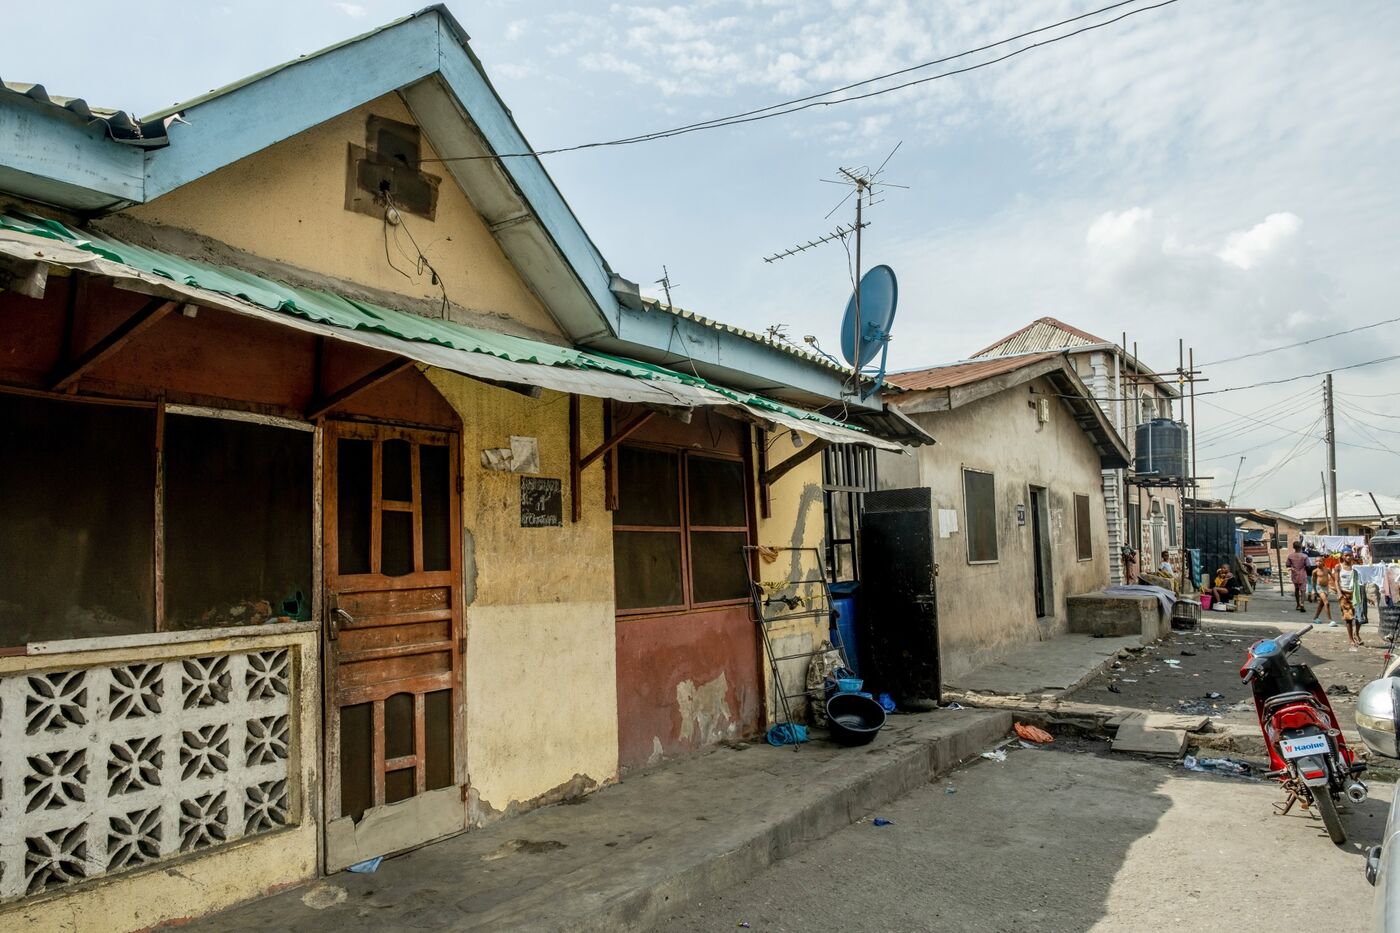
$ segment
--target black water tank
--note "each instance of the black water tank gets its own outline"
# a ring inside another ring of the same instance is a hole
[[[1154,419],[1137,426],[1135,436],[1135,450],[1134,473],[1144,475],[1165,479],[1187,477],[1187,428],[1185,424],[1168,419]]]

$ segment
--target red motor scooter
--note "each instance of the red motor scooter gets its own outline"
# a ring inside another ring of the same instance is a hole
[[[1268,775],[1278,779],[1289,796],[1280,813],[1286,814],[1300,800],[1304,809],[1317,811],[1332,841],[1340,846],[1347,838],[1336,807],[1343,797],[1356,804],[1366,800],[1367,786],[1357,778],[1367,765],[1356,761],[1354,753],[1348,749],[1327,695],[1307,664],[1290,664],[1287,657],[1298,649],[1306,629],[1276,638],[1264,639],[1252,645],[1240,673],[1243,681],[1250,685],[1259,722],[1269,750],[1271,769]]]

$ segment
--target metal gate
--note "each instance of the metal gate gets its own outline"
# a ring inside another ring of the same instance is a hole
[[[942,698],[938,635],[931,492],[927,487],[865,492],[860,527],[861,610],[862,637],[869,646],[870,680],[899,699],[922,698],[938,701]]]

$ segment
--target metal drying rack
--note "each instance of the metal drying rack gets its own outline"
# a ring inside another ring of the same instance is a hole
[[[784,687],[779,667],[780,662],[813,658],[826,654],[830,649],[821,649],[778,656],[773,651],[769,628],[772,623],[804,618],[827,618],[832,647],[838,652],[843,667],[850,668],[849,658],[838,626],[833,624],[834,609],[820,549],[816,548],[798,548],[788,547],[766,548],[746,544],[743,549],[749,574],[749,585],[756,620],[761,633],[765,654],[768,659],[782,720],[772,725],[801,725],[794,722],[790,699],[808,696],[805,688],[799,693],[789,693]],[[762,566],[761,552],[806,555],[812,558],[812,568],[805,568],[803,559],[799,558],[792,573],[797,577],[784,581],[784,589],[798,590],[800,594],[784,599],[768,595],[761,580],[754,576],[754,566]],[[805,608],[799,612],[790,600],[798,600]],[[770,615],[775,603],[784,607]],[[816,590],[808,594],[800,593],[803,589]],[[815,578],[806,575],[815,571]]]

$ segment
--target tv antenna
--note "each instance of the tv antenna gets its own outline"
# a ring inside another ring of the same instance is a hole
[[[903,144],[901,140],[874,171],[867,166],[838,168],[839,179],[818,179],[825,183],[849,186],[851,190],[825,215],[828,219],[854,196],[855,200],[855,223],[838,227],[830,233],[764,258],[765,263],[771,263],[838,239],[845,243],[847,237],[853,236],[855,243],[854,257],[848,252],[848,263],[854,262],[851,277],[853,291],[842,326],[841,343],[842,354],[852,366],[852,394],[860,394],[862,400],[878,390],[883,381],[889,336],[897,301],[897,283],[892,269],[884,265],[874,267],[867,276],[862,274],[862,231],[870,223],[864,219],[864,210],[883,201],[879,189],[887,187],[907,189],[908,186],[881,180],[881,176],[893,156]],[[861,394],[860,381],[863,368],[873,359],[879,350],[881,361],[871,389]],[[813,337],[804,339],[815,349],[834,362],[838,362],[819,347]]]
[[[677,286],[673,285],[669,277],[669,273],[666,266],[663,263],[663,276],[654,283],[662,286],[666,299],[668,311],[673,311],[671,292],[672,288]]]

